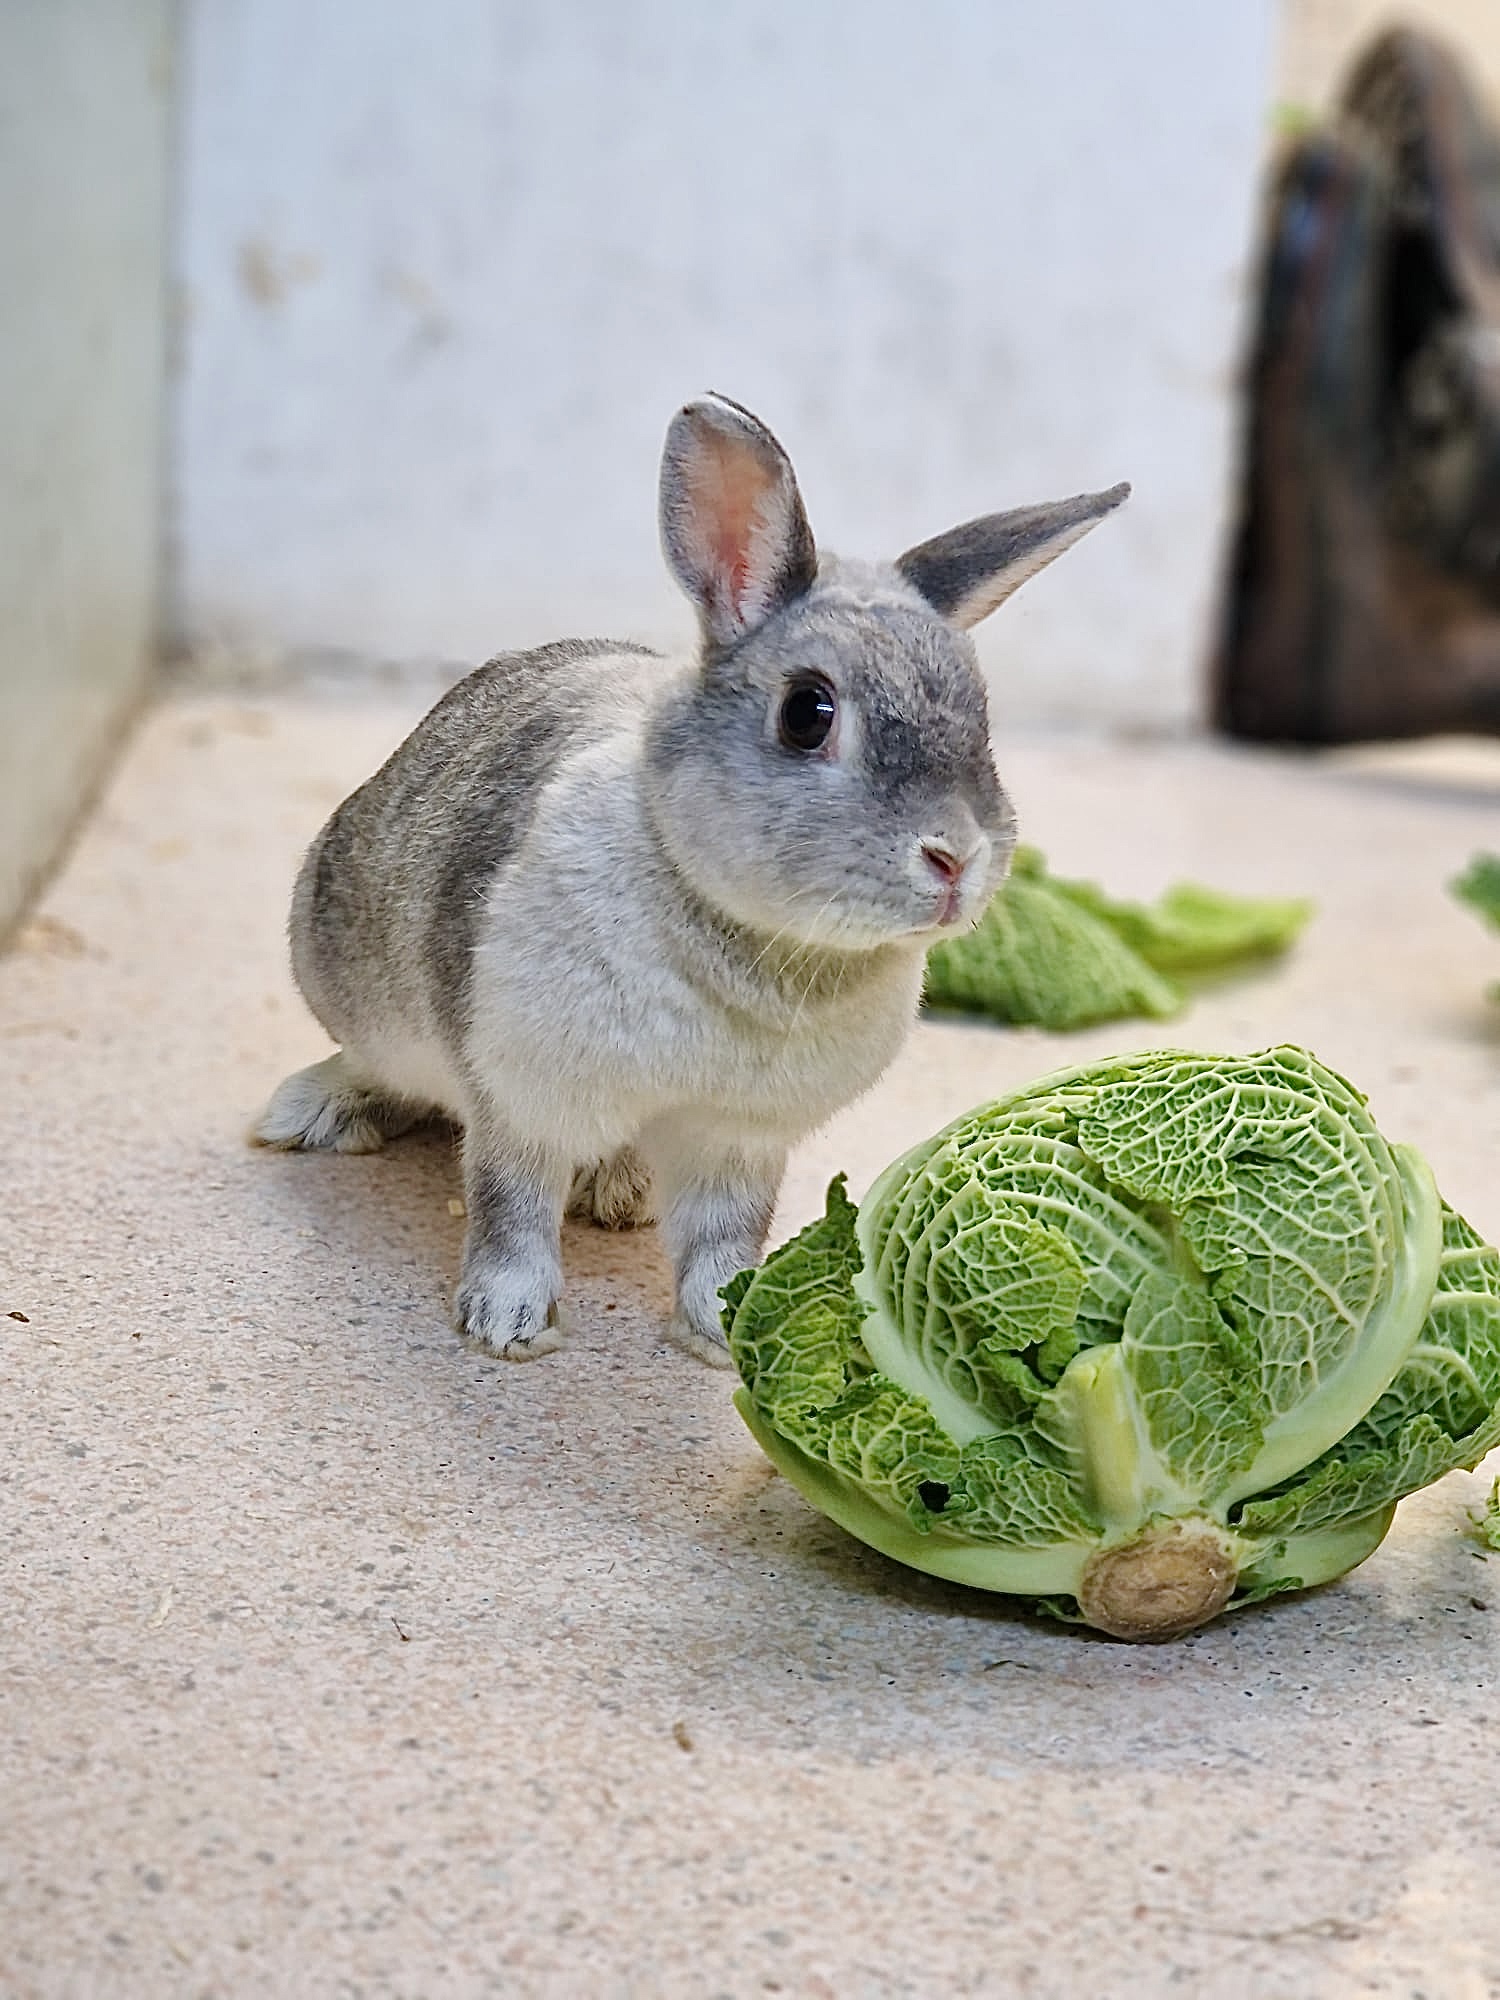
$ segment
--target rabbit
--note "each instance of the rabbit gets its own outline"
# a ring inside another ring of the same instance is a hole
[[[789,1148],[877,1081],[915,1022],[927,947],[974,923],[1009,868],[1016,820],[993,764],[984,684],[967,630],[1126,498],[1129,486],[974,520],[878,566],[818,554],[790,460],[763,422],[717,394],[682,407],[669,424],[660,472],[660,530],[667,565],[697,610],[702,644],[680,659],[626,641],[569,640],[495,658],[453,686],[377,773],[340,806],[313,844],[295,886],[289,929],[296,982],[339,1050],[281,1084],[251,1136],[266,1147],[367,1151],[433,1114],[460,1123],[468,1229],[453,1311],[458,1330],[480,1348],[517,1360],[561,1344],[561,1221],[570,1208],[617,1227],[660,1217],[675,1276],[674,1339],[706,1361],[727,1365],[719,1289],[762,1255]]]

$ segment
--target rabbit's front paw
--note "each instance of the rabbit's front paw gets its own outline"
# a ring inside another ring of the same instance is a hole
[[[712,1367],[728,1369],[734,1366],[724,1334],[715,1320],[704,1321],[679,1308],[673,1315],[669,1328],[669,1336],[675,1344],[694,1357]]]
[[[561,1347],[566,1336],[551,1273],[520,1263],[486,1259],[467,1265],[455,1296],[454,1319],[458,1331],[477,1346],[510,1360],[531,1359]]]

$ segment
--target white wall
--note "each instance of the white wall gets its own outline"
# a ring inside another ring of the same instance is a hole
[[[164,323],[165,188],[170,80],[169,0],[0,0],[0,935],[53,858],[119,735],[119,723],[143,684],[154,644]]]
[[[181,274],[186,343],[176,458],[177,624],[183,638],[467,658],[564,632],[685,633],[688,620],[661,570],[653,521],[656,458],[666,417],[685,395],[711,385],[757,407],[793,451],[819,536],[858,553],[890,552],[971,513],[1132,478],[1132,506],[1001,613],[988,640],[1002,712],[1101,721],[1179,722],[1190,713],[1218,555],[1232,426],[1230,399],[1268,98],[1273,0],[732,0],[363,0],[194,0],[189,12]]]

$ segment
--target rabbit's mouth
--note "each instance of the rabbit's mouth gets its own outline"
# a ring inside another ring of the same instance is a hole
[[[938,915],[917,927],[913,934],[924,939],[938,941],[970,931],[979,919],[979,910],[953,897],[950,893]]]

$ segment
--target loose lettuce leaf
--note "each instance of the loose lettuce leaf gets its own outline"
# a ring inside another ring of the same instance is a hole
[[[928,956],[927,1004],[986,1013],[998,1019],[1061,1031],[1128,1016],[1171,1017],[1186,1003],[1182,979],[1213,974],[1286,948],[1303,929],[1313,906],[1303,901],[1240,898],[1189,883],[1173,885],[1155,905],[1113,900],[1094,884],[1052,876],[1036,849],[1018,849],[1011,876],[970,935],[934,947]]]
[[[925,995],[928,1006],[981,1012],[1006,1022],[1034,1024],[1055,1031],[1073,1030],[1099,1021],[1140,1015],[1165,1019],[1179,1011],[1185,998],[1178,986],[1157,972],[1102,918],[1070,899],[1051,879],[1018,860],[1017,869],[989,905],[974,932],[934,947],[928,954]]]
[[[1172,885],[1155,904],[1113,900],[1089,882],[1059,882],[1061,892],[1099,916],[1156,971],[1178,978],[1215,974],[1231,966],[1281,952],[1296,940],[1313,913],[1313,903],[1304,899],[1245,898],[1187,882]]]

